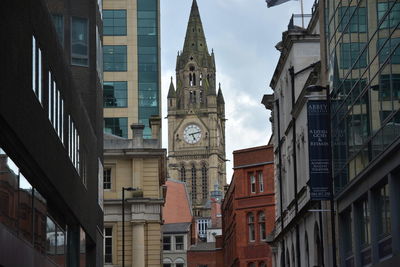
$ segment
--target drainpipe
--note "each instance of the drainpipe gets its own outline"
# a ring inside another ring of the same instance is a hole
[[[296,120],[294,116],[292,115],[292,135],[293,157],[294,180],[295,196],[295,216],[297,216],[298,212],[298,195],[297,172],[297,162],[296,139]],[[291,91],[292,113],[295,105],[295,77],[294,68],[293,66],[289,68],[289,72],[291,79]],[[296,255],[297,267],[301,267],[300,252],[300,239],[299,226],[300,225],[296,224]]]
[[[279,166],[278,164],[279,170],[279,180],[280,200],[280,210],[281,226],[281,230],[282,232],[284,228],[283,213],[283,209],[282,204],[283,206],[282,189],[282,169],[281,144],[280,120],[280,109],[279,100],[278,98],[275,102],[277,111],[277,120],[278,144],[278,158]],[[280,267],[285,267],[285,243],[283,237],[281,243],[282,248],[282,252],[281,259],[283,256],[283,266]]]

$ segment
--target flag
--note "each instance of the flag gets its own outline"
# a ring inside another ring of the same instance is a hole
[[[291,1],[289,0],[266,0],[267,6],[268,8],[271,7],[284,3],[288,1]]]

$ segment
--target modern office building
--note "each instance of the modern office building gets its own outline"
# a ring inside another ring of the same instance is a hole
[[[130,125],[139,123],[145,125],[144,138],[151,138],[152,134],[150,129],[149,120],[152,115],[161,116],[160,98],[161,94],[160,83],[160,52],[159,23],[159,0],[103,0],[103,24],[104,96],[104,130],[108,133],[127,138],[132,138]]]
[[[366,0],[356,1],[319,1],[326,14],[321,47],[323,51],[322,70],[326,72],[326,84],[330,89],[333,171],[338,233],[339,252],[337,257],[339,266],[400,266],[400,195],[400,127],[400,5],[399,1]]]
[[[273,145],[237,150],[233,152],[234,160],[234,173],[230,184],[225,196],[222,207],[223,229],[223,242],[224,266],[229,267],[237,266],[242,267],[254,266],[261,267],[272,266],[272,253],[270,247],[266,242],[268,234],[273,230],[275,223],[274,155],[273,150]]]
[[[160,148],[159,141],[155,136],[151,139],[143,138],[144,125],[132,125],[133,139],[128,139],[108,134],[104,134],[104,223],[105,245],[104,266],[121,266],[124,260],[124,266],[139,267],[159,267],[162,263],[162,234],[161,230],[162,222],[162,209],[165,199],[165,191],[163,186],[166,178],[166,149]],[[155,133],[159,132],[160,119],[151,118],[151,130]]]
[[[4,39],[0,46],[2,52],[1,73],[3,83],[0,92],[0,266],[103,266],[103,226],[102,191],[97,188],[103,170],[102,147],[103,142],[101,94],[102,68],[97,56],[101,48],[101,7],[96,0],[47,1],[15,0],[2,3],[0,23],[0,32]]]

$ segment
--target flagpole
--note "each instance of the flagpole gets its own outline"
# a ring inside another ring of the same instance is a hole
[[[302,23],[302,28],[304,28],[304,15],[303,4],[303,0],[300,0],[301,7],[301,11]]]

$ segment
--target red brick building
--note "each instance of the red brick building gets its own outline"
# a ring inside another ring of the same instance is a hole
[[[266,243],[266,236],[274,229],[275,215],[274,180],[273,146],[262,146],[234,151],[234,172],[231,183],[226,193],[222,206],[223,228],[224,267],[268,267],[272,266],[271,252],[270,248]]]

